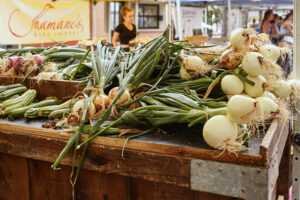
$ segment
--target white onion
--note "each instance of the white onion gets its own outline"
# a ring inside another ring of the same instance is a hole
[[[266,70],[264,66],[264,59],[262,54],[255,52],[248,52],[244,57],[242,61],[242,69],[248,74],[253,76],[257,76],[260,74],[265,74],[266,72]]]
[[[227,75],[223,77],[221,81],[221,88],[224,93],[228,95],[233,95],[242,93],[244,89],[244,85],[243,83],[237,76],[233,75]]]
[[[282,80],[277,81],[274,85],[274,92],[278,97],[282,98],[286,98],[290,96],[291,94],[291,86],[288,81]]]
[[[116,105],[121,107],[124,106],[132,101],[131,95],[130,94],[128,90],[126,89],[124,92],[119,98],[116,103]],[[111,104],[116,96],[118,89],[118,87],[116,87],[111,89],[108,95],[109,99],[109,101]]]
[[[84,108],[84,100],[79,100],[73,105],[72,112],[75,116],[79,117],[79,120],[81,120],[82,113]],[[96,113],[96,109],[93,103],[91,101],[90,104],[88,106],[88,110],[86,115],[86,119],[85,119],[86,121]]]
[[[238,50],[231,49],[227,49],[229,50],[224,51],[221,56],[220,63],[221,64],[223,68],[230,69],[232,69],[238,66],[241,62],[243,58],[243,54],[242,53],[237,51]]]
[[[108,107],[109,103],[109,99],[107,95],[101,94],[103,95],[99,95],[95,97],[94,102],[93,102],[97,111],[103,110]]]
[[[262,96],[265,97],[271,98],[272,100],[276,102],[277,100],[276,96],[272,93],[268,91],[265,91]]]
[[[210,146],[217,149],[220,149],[221,145],[227,140],[236,140],[236,139],[238,135],[238,129],[237,124],[231,121],[228,117],[221,115],[217,115],[208,120],[205,124],[203,128],[203,136],[206,143]]]
[[[251,36],[249,32],[245,29],[241,28],[238,28],[231,32],[230,39],[230,43],[232,47],[239,50],[246,49],[249,47],[251,40]]]
[[[268,119],[272,113],[276,112],[278,109],[278,104],[270,98],[269,97],[265,97],[261,96],[263,97],[258,97],[255,99],[258,103],[258,105],[263,114],[265,119]]]
[[[188,80],[192,79],[192,76],[187,72],[185,68],[181,67],[179,73],[181,81],[182,80]]]
[[[183,64],[182,67],[183,69],[184,67],[185,71],[181,70],[179,74],[188,73],[191,77],[196,76],[200,74],[204,74],[208,72],[209,71],[207,65],[206,67],[205,63],[200,57],[196,56],[189,56],[185,58],[182,64]],[[186,77],[188,76],[184,76],[182,77]],[[188,79],[183,79],[186,80]]]
[[[287,81],[289,85],[293,88],[297,90],[300,90],[300,80],[295,79],[291,79]]]
[[[245,82],[245,90],[246,94],[247,94],[252,97],[258,97],[262,95],[264,91],[265,87],[266,79],[262,76],[261,75],[255,76],[248,75],[247,78],[256,84],[253,86]]]
[[[273,62],[277,62],[277,61],[279,58],[281,54],[280,48],[276,46],[271,44],[266,44],[268,45],[264,45],[260,47],[259,46],[259,51],[264,57],[266,59]]]
[[[238,124],[245,124],[249,122],[254,119],[256,107],[256,103],[255,99],[241,95],[235,95],[229,99],[227,106],[227,113],[228,117],[234,121]]]

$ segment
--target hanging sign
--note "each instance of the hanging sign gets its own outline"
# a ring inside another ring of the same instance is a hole
[[[86,39],[90,38],[90,12],[89,1],[76,0],[68,1],[36,0],[11,0],[7,1],[0,1],[0,44],[24,44],[43,43],[57,41],[70,41]]]

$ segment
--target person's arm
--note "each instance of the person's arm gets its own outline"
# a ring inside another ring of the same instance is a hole
[[[119,46],[117,45],[117,41],[119,37],[120,33],[115,31],[114,31],[112,39],[112,43],[114,47],[115,47]]]
[[[291,28],[290,24],[287,23],[287,24],[286,28],[289,32],[288,36],[293,36],[292,26]]]

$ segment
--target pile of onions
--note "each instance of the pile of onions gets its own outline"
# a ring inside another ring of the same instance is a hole
[[[249,46],[251,42],[251,34],[249,30],[242,28],[238,28],[231,32],[230,39],[230,44],[234,49],[241,50],[248,49]]]
[[[125,105],[129,103],[132,102],[132,99],[130,94],[128,90],[126,89],[125,91],[120,97],[117,101],[116,104],[118,107],[122,107],[127,106]],[[108,95],[110,105],[112,103],[115,98],[118,91],[118,87],[116,87],[111,89]]]
[[[229,69],[233,69],[237,67],[241,62],[243,58],[243,53],[240,52],[234,49],[229,49],[225,51],[224,51],[221,56],[220,63],[222,66],[222,68]]]
[[[209,70],[209,68],[207,67],[205,62],[199,57],[194,55],[195,56],[189,56],[185,58],[184,58],[180,71],[180,78],[183,80],[189,80],[194,77],[198,76],[198,75],[207,73]]]
[[[265,89],[266,79],[262,76],[261,75],[255,76],[248,75],[247,78],[248,79],[255,83],[253,86],[246,82],[245,83],[245,93],[250,96],[253,97],[258,97],[262,95],[264,93]]]
[[[233,75],[227,75],[223,77],[221,81],[221,88],[223,92],[227,95],[234,95],[242,93],[244,89],[244,84],[237,76]]]
[[[251,121],[252,121],[255,116],[255,115],[257,104],[256,100],[250,97],[247,97],[243,95],[233,95],[228,102],[227,107],[227,116],[232,120],[238,124],[245,124]]]
[[[84,100],[82,99],[78,100],[73,106],[72,110],[72,114],[76,117],[77,117],[77,121],[79,122],[82,116],[84,108]],[[92,117],[95,115],[96,111],[95,105],[91,102],[90,103],[88,106],[88,110],[87,112],[85,121],[87,121]]]
[[[225,143],[232,141],[236,141],[238,134],[239,133],[237,124],[231,121],[228,117],[222,115],[218,115],[209,119],[205,124],[203,128],[203,136],[206,143],[210,146],[217,149],[224,150],[225,150],[223,147]]]

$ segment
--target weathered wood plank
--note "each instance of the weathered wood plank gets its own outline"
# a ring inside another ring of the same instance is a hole
[[[114,173],[127,176],[138,177],[153,181],[171,183],[187,187],[189,187],[190,159],[181,157],[177,157],[159,154],[128,149],[125,153],[125,159],[121,159],[121,154],[122,148],[92,143],[87,154],[84,167],[91,170],[105,172]],[[17,155],[25,157],[50,162],[54,162],[57,157],[67,142],[68,137],[65,135],[65,139],[59,138],[52,138],[39,136],[32,137],[34,136],[23,134],[18,134],[10,133],[12,134],[0,133],[0,152],[4,152],[10,154]],[[71,165],[72,161],[72,151],[62,162],[64,165]]]
[[[131,182],[131,188],[130,192],[132,200],[171,200],[173,199],[188,200],[238,200],[238,198],[228,197],[217,195],[189,190],[185,188],[173,185],[161,183],[156,183],[134,178],[136,179],[131,179],[130,184]]]
[[[289,194],[291,175],[291,158],[292,160],[291,153],[291,138],[289,135],[288,138],[286,142],[284,151],[282,157],[279,167],[279,176],[277,182],[277,195],[283,195],[284,199],[289,199]]]
[[[102,199],[113,200],[125,200],[129,199],[129,178],[127,177],[109,173],[110,174],[97,172],[96,171],[86,170],[83,169],[78,180],[77,191],[76,195],[77,199],[88,200]]]
[[[249,154],[241,153],[237,155],[233,154],[224,153],[220,156],[221,152],[216,150],[197,148],[182,146],[151,143],[140,141],[129,141],[126,147],[125,151],[130,149],[154,153],[158,153],[166,155],[177,156],[188,158],[213,160],[216,161],[259,166],[263,165],[262,160],[262,156],[258,154]],[[47,140],[58,140],[67,141],[70,136],[70,134],[62,131],[52,130],[21,125],[9,123],[0,122],[0,133],[13,134],[28,136],[34,138],[43,138]],[[96,137],[91,143],[97,145],[104,145],[112,147],[122,148],[125,140],[120,138],[100,137]],[[87,137],[85,134],[81,139],[86,139]]]
[[[35,160],[30,160],[31,195],[33,200],[49,199],[53,200],[60,199],[72,199],[72,188],[70,182],[71,166],[62,166],[61,170],[54,171],[50,167],[52,163]],[[76,199],[91,200],[99,199],[122,200],[126,200],[127,186],[127,180],[128,178],[114,174],[107,174],[83,169],[81,172],[76,189]]]
[[[0,153],[0,199],[7,200],[29,200],[31,199],[30,194],[30,185],[28,173],[29,172],[28,165],[28,159],[11,155]]]
[[[29,88],[38,90],[37,91],[39,99],[43,99],[50,96],[55,96],[61,99],[68,97],[70,98],[71,97],[77,93],[79,91],[83,91],[81,90],[85,87],[79,85],[79,82],[74,81],[54,80],[43,80],[39,82],[38,83],[37,79],[32,78],[28,78],[25,82],[25,85]],[[23,78],[0,76],[0,85],[7,85],[17,83],[21,83],[23,80]]]
[[[274,120],[272,123],[263,139],[263,140],[260,146],[260,153],[263,157],[263,162],[266,167],[268,165],[271,158],[276,150],[277,150],[276,147],[278,143],[282,143],[283,144],[278,146],[284,146],[288,132],[288,123],[283,123],[277,120]],[[282,151],[278,152],[281,153],[282,153]],[[281,154],[279,157],[281,158]]]
[[[62,170],[55,171],[50,168],[51,163],[34,160],[30,160],[30,175],[31,191],[32,200],[51,199],[71,199],[72,195],[71,185],[69,181],[70,173],[71,172],[70,167],[66,167],[61,169]]]

